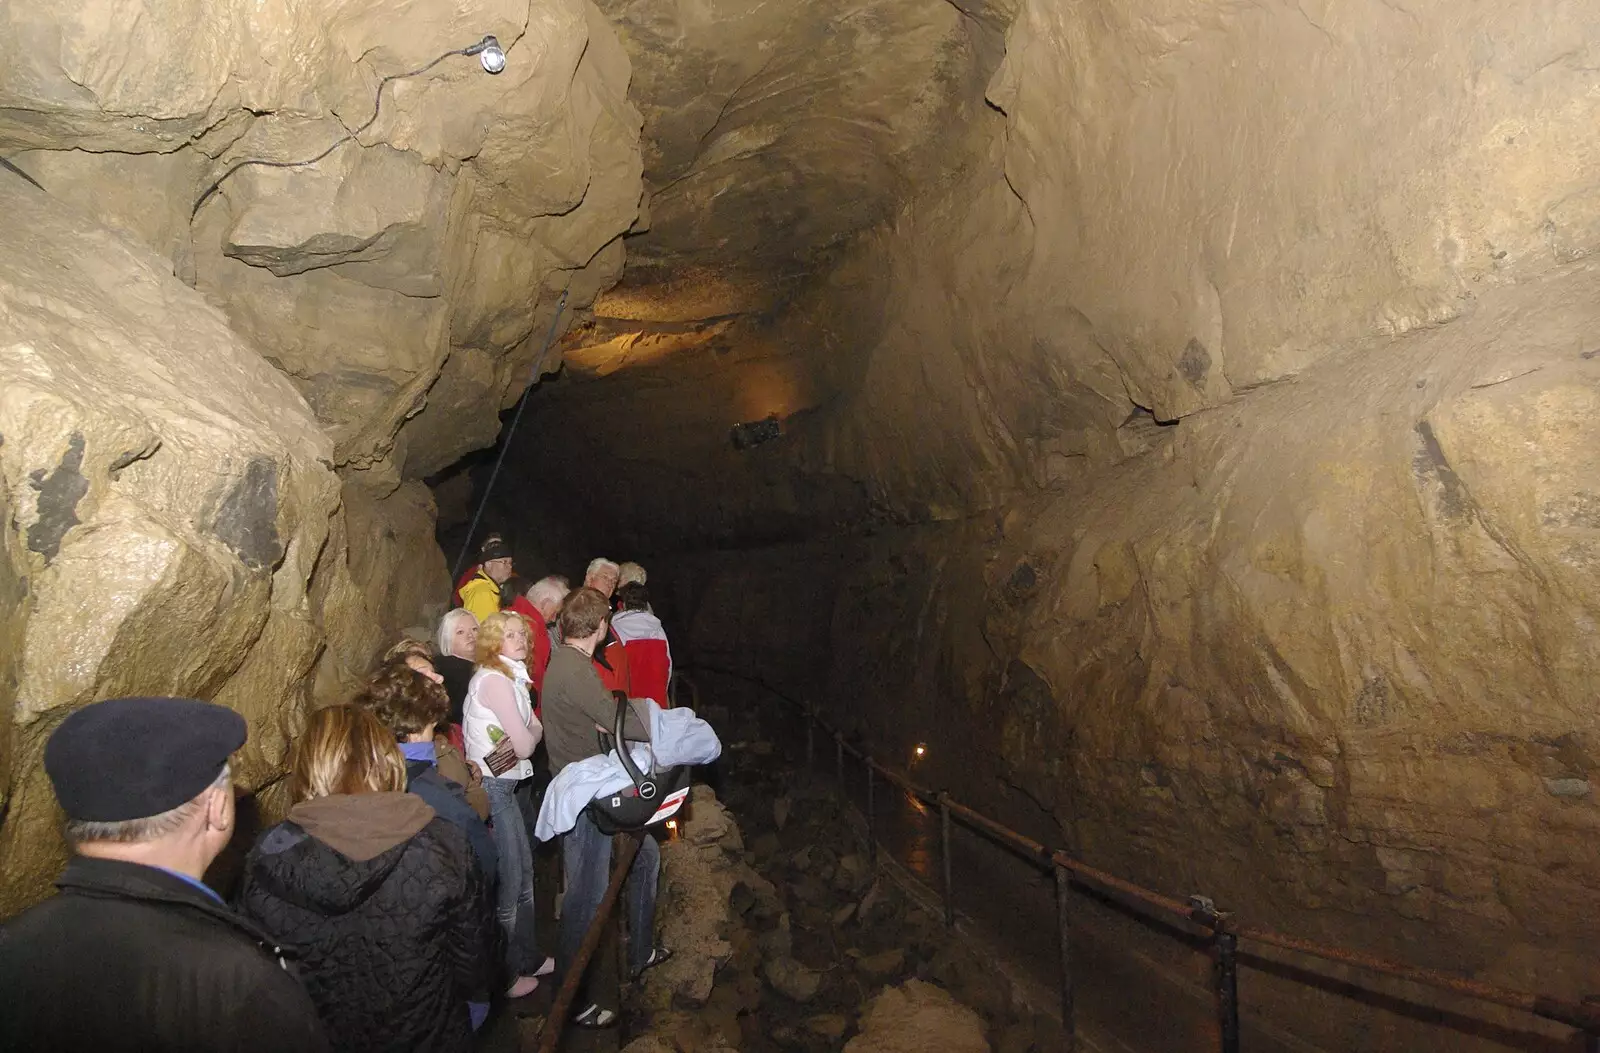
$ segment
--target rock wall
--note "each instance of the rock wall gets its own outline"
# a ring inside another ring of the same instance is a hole
[[[639,114],[627,99],[630,65],[609,25],[589,0],[470,0],[448,5],[345,0],[312,8],[238,0],[144,4],[135,15],[110,0],[71,0],[65,4],[11,3],[0,13],[0,183],[24,219],[6,224],[7,387],[4,455],[9,519],[5,625],[4,691],[18,704],[5,755],[0,914],[40,893],[59,856],[37,753],[50,727],[72,706],[122,691],[171,691],[216,698],[246,712],[255,733],[241,780],[252,789],[279,775],[283,746],[309,702],[338,699],[392,633],[436,614],[449,586],[424,479],[496,438],[500,411],[522,394],[547,330],[570,325],[622,271],[622,234],[640,222]],[[492,33],[506,49],[506,71],[492,77],[461,50]]]
[[[986,96],[992,107],[948,140],[957,175],[912,198],[893,223],[868,238],[784,320],[795,348],[828,349],[849,381],[805,439],[807,468],[857,480],[898,516],[940,519],[991,506],[1017,490],[1063,486],[1144,444],[1119,428],[1135,410],[1167,423],[1294,377],[1312,363],[1372,336],[1404,334],[1470,315],[1488,292],[1587,258],[1599,232],[1589,205],[1598,159],[1586,133],[1596,114],[1584,66],[1594,32],[1593,13],[1538,0],[1464,13],[1454,4],[1036,3],[1022,4]]]
[[[118,694],[161,693],[213,698],[247,716],[251,738],[235,764],[238,783],[253,791],[279,776],[287,743],[321,685],[347,685],[379,646],[378,619],[349,573],[348,526],[329,443],[294,387],[230,330],[223,316],[171,276],[155,254],[99,226],[92,218],[12,178],[0,182],[0,205],[9,219],[0,238],[0,460],[5,508],[0,573],[5,597],[0,706],[4,711],[4,823],[0,827],[0,913],[8,913],[47,889],[61,862],[57,811],[39,760],[47,734],[73,707]]]
[[[1597,672],[1596,526],[1588,520],[1600,363],[1583,355],[1599,275],[1587,271],[1529,284],[1459,324],[1327,362],[1288,384],[1164,429],[1150,453],[1093,475],[1084,489],[1012,502],[965,521],[882,532],[873,538],[694,560],[692,649],[701,661],[753,670],[784,685],[807,687],[894,757],[921,740],[952,764],[943,774],[995,808],[1005,806],[1000,783],[1020,789],[1058,824],[1055,835],[1095,861],[1174,893],[1217,889],[1246,914],[1305,932],[1575,996],[1596,982],[1585,949],[1599,889],[1588,833],[1599,820],[1590,783],[1597,729],[1588,698]],[[1350,391],[1369,407],[1352,413]]]
[[[640,194],[639,115],[627,98],[630,65],[609,25],[588,0],[479,0],[453,5],[341,3],[304,11],[280,4],[162,4],[145,13],[132,34],[118,6],[103,0],[76,0],[68,6],[13,4],[0,16],[0,147],[12,163],[57,197],[80,203],[169,258],[172,271],[225,311],[232,326],[293,381],[334,443],[331,460],[371,517],[406,523],[383,540],[407,539],[402,559],[365,560],[362,587],[377,594],[397,575],[415,578],[399,590],[406,600],[442,600],[443,582],[418,493],[396,492],[403,482],[429,476],[496,438],[499,410],[521,395],[562,291],[568,293],[564,327],[621,273],[621,235],[636,223]],[[505,73],[490,77],[472,56],[451,56],[410,77],[446,52],[476,43],[494,34],[508,52]],[[391,626],[415,621],[413,609],[393,612]]]
[[[831,384],[774,445],[681,468],[672,501],[634,502],[660,489],[662,466],[614,452],[585,496],[594,518],[679,575],[667,589],[702,661],[738,662],[823,700],[891,750],[924,739],[950,761],[948,784],[1112,868],[1176,894],[1202,890],[1271,925],[1535,989],[1577,997],[1600,986],[1589,952],[1596,904],[1593,684],[1600,682],[1596,398],[1593,184],[1592,12],[1536,1],[1467,10],[1448,4],[1032,3],[1022,4],[988,94],[994,109],[950,135],[949,168],[815,282],[763,335]],[[563,415],[604,403],[606,420],[649,421],[640,408],[671,390],[664,368],[561,402]],[[1333,1048],[1408,1048],[1417,1032],[1351,1038],[1338,1012],[1286,1014],[1299,1038]],[[673,557],[674,540],[774,539],[750,527],[781,522],[796,546]],[[655,453],[680,439],[644,424],[628,445]]]

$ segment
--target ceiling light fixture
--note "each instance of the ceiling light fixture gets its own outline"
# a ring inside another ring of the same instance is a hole
[[[465,55],[478,55],[483,69],[491,75],[497,75],[505,69],[506,63],[506,55],[495,36],[491,35],[485,37],[477,44],[464,50]]]

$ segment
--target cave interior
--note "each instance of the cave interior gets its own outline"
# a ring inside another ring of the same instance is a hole
[[[347,694],[389,642],[438,622],[459,555],[492,529],[508,537],[521,574],[580,577],[591,556],[640,561],[683,667],[750,678],[802,699],[883,757],[917,757],[927,779],[1027,834],[1172,896],[1206,889],[1238,914],[1287,932],[1565,999],[1600,991],[1600,812],[1588,773],[1600,755],[1600,158],[1600,6],[1557,0],[792,0],[339,0],[312,8],[241,0],[60,0],[15,0],[0,14],[0,474],[7,511],[0,537],[0,915],[40,898],[64,857],[40,751],[61,717],[96,698],[149,693],[211,698],[244,712],[253,732],[235,773],[271,813],[304,714]],[[1436,1049],[1435,1018],[1399,1003],[1362,1007],[1273,976],[1256,1000],[1289,1049]],[[1486,1026],[1445,1031],[1452,1050],[1566,1050],[1567,1032],[1490,1012]],[[1141,969],[1164,960],[1166,938],[1110,910],[1095,925]]]

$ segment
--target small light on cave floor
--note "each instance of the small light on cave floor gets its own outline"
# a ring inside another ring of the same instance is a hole
[[[914,747],[914,753],[916,757],[920,758],[925,756],[927,752],[926,746],[922,744],[919,744]]]
[[[675,838],[678,836],[678,822],[674,819],[670,819],[666,821],[665,826],[668,831],[670,837]]]

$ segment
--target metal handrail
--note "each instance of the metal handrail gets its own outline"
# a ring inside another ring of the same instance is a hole
[[[951,799],[947,793],[923,787],[849,742],[809,704],[748,673],[701,664],[695,670],[749,682],[801,712],[806,719],[806,767],[814,767],[815,731],[819,729],[834,740],[836,775],[843,786],[843,758],[847,754],[860,760],[866,769],[868,850],[875,862],[876,844],[873,787],[875,773],[913,797],[941,810],[944,912],[947,924],[955,923],[950,862],[950,822],[951,816],[1055,872],[1062,971],[1061,993],[1066,1050],[1075,1049],[1074,990],[1071,963],[1068,889],[1072,881],[1098,887],[1167,914],[1211,934],[1218,1046],[1225,1053],[1238,1053],[1237,941],[1251,941],[1376,973],[1531,1014],[1575,1029],[1583,1036],[1586,1053],[1600,1053],[1600,1001],[1578,1002],[1506,988],[1437,970],[1409,965],[1347,948],[1323,944],[1258,927],[1238,924],[1230,913],[1216,909],[1211,900],[1197,896],[1185,902],[1094,867],[1060,850],[1055,850]],[[697,696],[692,679],[683,677]]]
[[[603,932],[614,911],[622,889],[645,834],[640,832],[623,836],[613,864],[611,876],[595,914],[580,944],[573,961],[568,966],[541,1031],[537,1048],[538,1053],[555,1053],[568,1020],[568,1015],[589,964],[599,947]]]

